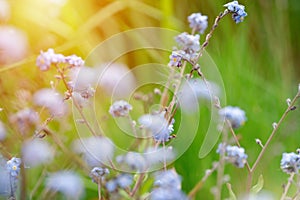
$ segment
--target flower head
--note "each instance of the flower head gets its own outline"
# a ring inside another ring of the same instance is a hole
[[[224,119],[229,120],[229,121],[231,124],[232,128],[238,128],[244,124],[247,119],[244,111],[237,107],[228,106],[219,110],[219,114],[223,121]]]
[[[70,67],[80,67],[84,65],[84,62],[82,58],[81,57],[74,55],[70,55],[72,56],[66,56],[65,58],[65,62],[69,64],[70,65],[72,66]]]
[[[173,118],[170,123],[165,119],[163,111],[162,113],[156,114],[147,114],[140,117],[138,121],[143,126],[141,127],[149,129],[152,133],[153,137],[156,141],[162,142],[166,142],[169,141],[170,137],[170,135],[174,130],[173,125],[175,121]]]
[[[191,14],[188,18],[188,20],[190,24],[190,28],[191,28],[196,31],[200,33],[201,34],[203,34],[208,25],[207,18],[208,20],[208,17],[204,15],[203,15],[200,13],[195,13]]]
[[[289,153],[283,153],[282,155],[281,164],[280,162],[281,169],[285,172],[289,174],[290,173],[297,173],[299,171],[300,167],[300,155],[293,152]]]
[[[11,159],[7,161],[6,165],[6,169],[7,169],[10,175],[10,176],[14,177],[18,177],[18,176],[20,172],[21,159],[19,158],[14,157],[12,158]]]
[[[246,153],[245,155],[245,151],[244,148],[236,146],[231,146],[229,145],[225,146],[225,144],[221,143],[222,144],[219,144],[217,151],[220,155],[225,155],[226,160],[231,163],[235,165],[235,166],[239,168],[243,168],[246,162],[247,157],[248,157]]]
[[[244,6],[239,4],[238,1],[233,1],[231,2],[230,2],[224,5],[225,8],[226,6],[228,10],[233,13],[232,16],[232,17],[236,23],[238,23],[242,22],[247,15],[247,14],[244,9],[246,8]]]
[[[93,182],[95,183],[99,183],[99,179],[100,180],[106,176],[106,175],[110,173],[108,169],[106,168],[99,167],[95,167],[91,170],[90,174],[90,178],[91,177]]]
[[[49,176],[46,181],[46,187],[52,190],[61,192],[62,193],[68,198],[77,199],[83,194],[84,190],[83,183],[80,177],[76,174],[70,171],[61,171],[54,173]]]
[[[42,164],[50,163],[53,160],[54,156],[54,150],[46,141],[39,139],[33,139],[35,140],[30,140],[25,142],[22,149],[23,156],[23,160],[26,165],[31,166],[36,166]]]
[[[133,182],[133,176],[130,174],[121,174],[117,177],[116,181],[118,185],[120,188],[125,189],[129,187],[130,187],[130,186]]]
[[[128,116],[130,110],[132,110],[132,106],[127,102],[123,100],[119,100],[121,101],[117,101],[113,103],[110,107],[109,112],[113,117],[123,117]]]
[[[52,64],[63,63],[65,62],[65,57],[61,54],[56,54],[52,48],[50,48],[45,52],[41,51],[39,56],[37,57],[36,64],[42,72],[43,71],[48,71]]]
[[[147,163],[146,160],[142,154],[135,152],[129,152],[125,155],[122,155],[117,157],[117,161],[120,163],[126,163],[130,168],[130,169],[134,170],[138,170],[140,172],[144,171],[146,168]]]
[[[181,67],[182,65],[182,55],[176,51],[173,51],[171,55],[169,56],[170,60],[169,64],[168,65],[172,67]]]
[[[194,53],[200,50],[200,44],[199,39],[200,41],[200,35],[191,35],[185,32],[184,32],[175,37],[175,40],[182,49],[184,51],[189,54],[190,54]]]

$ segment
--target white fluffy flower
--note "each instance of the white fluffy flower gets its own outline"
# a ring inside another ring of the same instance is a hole
[[[62,171],[51,174],[47,179],[46,182],[46,187],[52,190],[60,192],[64,194],[67,198],[76,199],[80,199],[84,192],[84,186],[82,181],[80,177],[73,172],[69,171]]]
[[[192,112],[196,112],[199,104],[198,100],[202,100],[210,101],[212,100],[214,96],[219,96],[220,92],[218,85],[214,83],[209,81],[206,83],[202,80],[198,78],[194,79],[192,79],[188,81],[185,81],[181,87],[178,97],[180,103],[180,107],[187,113]]]
[[[101,65],[102,66],[97,67],[99,76],[98,78],[98,82],[99,86],[105,90],[109,95],[112,95],[116,98],[123,98],[127,97],[135,90],[136,84],[136,79],[134,75],[126,65],[118,63],[108,64],[109,63]]]
[[[114,152],[114,145],[112,141],[108,138],[104,137],[88,137],[90,138],[85,138],[74,141],[73,148],[76,153],[82,154],[84,158],[88,165],[92,167],[101,166],[102,164],[106,164],[108,165],[112,159]]]
[[[64,101],[62,96],[54,90],[53,89],[49,89],[45,88],[47,89],[42,89],[38,91],[35,93],[33,98],[36,105],[43,106],[47,108],[51,114],[51,115],[60,117],[66,114],[68,109],[67,105]]]
[[[1,26],[0,29],[0,47],[1,51],[0,56],[0,64],[9,64],[14,62],[19,61],[25,57],[28,51],[28,44],[26,35],[20,30],[12,26]]]
[[[33,167],[42,164],[50,163],[53,159],[54,155],[54,150],[46,141],[39,139],[33,139],[35,140],[30,140],[25,142],[23,148],[22,147],[23,158],[25,165],[27,166]]]

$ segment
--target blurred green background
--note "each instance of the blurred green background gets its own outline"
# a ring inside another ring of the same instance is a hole
[[[265,143],[272,130],[272,123],[278,120],[286,107],[286,99],[291,98],[296,94],[300,80],[299,56],[300,42],[299,34],[300,20],[300,1],[292,0],[259,0],[255,1],[240,1],[245,7],[248,14],[243,23],[235,24],[229,15],[222,21],[215,32],[207,50],[219,69],[225,85],[227,105],[239,106],[246,111],[248,120],[244,126],[236,131],[241,137],[240,143],[246,150],[251,165],[259,154],[260,148],[255,142],[256,137]],[[0,91],[1,95],[0,106],[9,112],[13,112],[24,106],[22,102],[23,98],[16,98],[16,93],[23,90],[33,92],[39,88],[49,86],[50,76],[38,71],[35,65],[35,59],[40,50],[45,50],[51,47],[67,55],[75,53],[85,58],[96,45],[113,35],[134,28],[139,28],[152,26],[173,29],[180,32],[189,31],[187,16],[194,12],[200,12],[209,17],[209,26],[213,23],[215,17],[224,9],[223,5],[228,1],[190,0],[161,0],[157,1],[143,0],[120,0],[116,1],[100,0],[92,0],[86,1],[74,0],[64,1],[10,0],[11,16],[9,20],[1,23],[15,26],[24,31],[28,37],[29,48],[26,57],[17,63],[3,64],[0,69]],[[264,189],[271,192],[276,196],[280,195],[282,190],[282,184],[286,183],[288,176],[280,170],[280,161],[282,153],[294,151],[300,147],[300,140],[299,111],[297,110],[289,114],[263,158],[255,174],[254,183],[259,175],[263,174],[265,182]],[[199,141],[203,141],[203,134],[206,130],[209,119],[209,111],[202,108],[198,133],[192,145],[184,155],[174,163],[177,171],[183,178],[183,190],[188,193],[203,176],[206,169],[210,168],[213,161],[219,159],[214,150],[204,159],[198,159]],[[246,181],[246,169],[237,169],[232,166],[228,165],[226,171],[230,176],[233,189],[237,194],[245,191]],[[216,184],[216,175],[213,174],[198,193],[197,199],[213,199],[209,189]],[[130,66],[134,66],[151,59],[146,57],[140,58],[137,53],[136,57],[129,56],[122,61]],[[4,121],[9,113],[1,112],[1,116]],[[224,197],[228,196],[228,191],[224,188]],[[8,151],[13,151],[13,147],[9,145]],[[167,54],[164,61],[168,62]]]

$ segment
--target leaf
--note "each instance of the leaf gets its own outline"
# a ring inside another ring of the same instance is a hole
[[[232,200],[237,200],[236,196],[232,190],[231,184],[230,183],[226,183],[226,185],[229,191],[229,199]]]
[[[250,192],[256,194],[263,188],[264,182],[263,175],[261,174],[258,179],[258,180],[257,184],[252,187],[250,191],[252,191]]]

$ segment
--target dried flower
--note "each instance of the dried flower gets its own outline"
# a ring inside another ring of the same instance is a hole
[[[123,117],[128,116],[130,110],[132,110],[132,106],[126,101],[122,100],[118,101],[116,101],[110,106],[109,113],[114,117]]]
[[[239,4],[238,1],[233,1],[231,2],[230,2],[224,5],[225,8],[226,6],[228,10],[233,13],[232,16],[232,17],[236,23],[238,23],[242,22],[247,15],[247,14],[244,9],[246,8],[244,6]]]
[[[247,118],[246,119],[245,113],[244,111],[237,107],[228,106],[219,110],[219,114],[223,121],[225,119],[229,121],[233,129],[234,128],[238,128],[244,124]]]
[[[293,173],[298,173],[298,171],[300,168],[300,155],[293,152],[289,153],[283,153],[282,156],[281,162],[280,164],[281,168],[284,172],[288,174]]]
[[[203,15],[200,13],[195,13],[191,14],[188,18],[188,20],[190,24],[190,28],[197,32],[200,32],[198,33],[203,34],[208,25],[207,18],[208,20],[208,17],[204,15]]]

